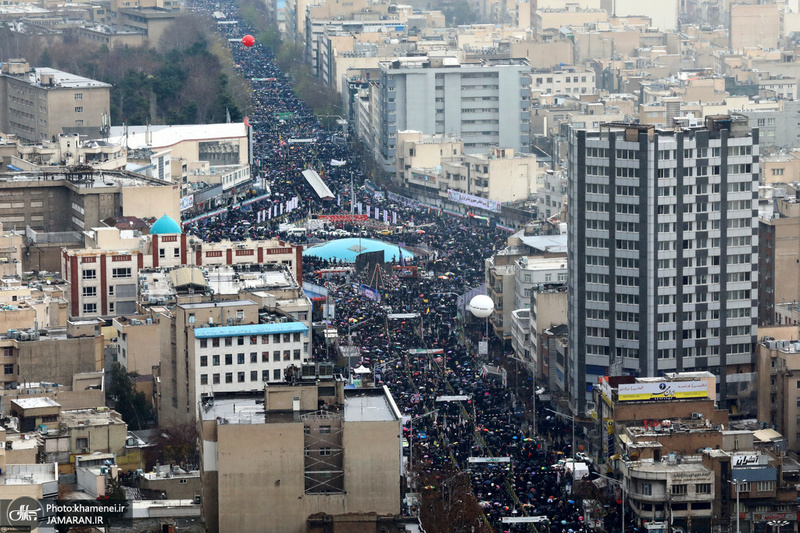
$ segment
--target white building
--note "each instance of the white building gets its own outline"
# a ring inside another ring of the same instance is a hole
[[[393,171],[396,154],[396,136],[398,131],[412,129],[421,131],[425,134],[444,134],[459,136],[464,141],[464,152],[469,154],[483,152],[490,148],[499,146],[511,148],[519,152],[527,152],[529,148],[529,67],[527,60],[509,59],[462,63],[455,57],[404,57],[391,61],[380,62],[379,109],[372,108],[379,122],[373,146],[377,148],[387,171]]]
[[[535,70],[531,73],[531,93],[536,93],[560,95],[566,94],[578,98],[582,95],[591,95],[596,94],[595,75],[593,71],[583,67],[569,66],[562,66],[551,69]]]
[[[217,392],[262,391],[265,382],[283,382],[285,369],[293,365],[298,368],[310,359],[310,340],[308,327],[301,322],[280,323],[211,327],[197,327],[190,330],[194,335],[194,352],[196,359],[195,389],[199,397],[212,396]]]

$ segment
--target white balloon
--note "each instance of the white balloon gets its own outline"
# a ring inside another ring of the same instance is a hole
[[[488,295],[476,295],[469,303],[468,308],[473,315],[479,318],[485,318],[491,315],[494,309],[494,303]]]

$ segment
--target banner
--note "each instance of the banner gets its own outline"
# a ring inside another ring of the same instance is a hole
[[[447,190],[448,200],[460,204],[483,209],[499,213],[501,210],[501,203],[499,202],[464,193],[450,189]]]
[[[363,221],[368,219],[367,215],[357,214],[346,214],[344,215],[316,215],[317,219],[322,220],[333,222]]]
[[[665,401],[670,401],[674,399],[691,398],[701,398],[708,397],[708,385],[706,381],[679,381],[675,382],[642,382],[630,384],[620,384],[618,387],[618,401],[644,401],[648,400]]]
[[[334,159],[331,159],[330,164],[332,166],[336,167],[345,165],[347,162]]]
[[[361,294],[368,299],[374,301],[379,302],[381,301],[380,294],[377,290],[371,287],[364,284],[360,284],[360,290]]]
[[[191,208],[194,204],[194,195],[189,195],[180,198],[180,211],[183,211]]]

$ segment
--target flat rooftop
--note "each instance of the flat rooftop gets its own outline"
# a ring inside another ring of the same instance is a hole
[[[308,331],[308,327],[302,322],[288,322],[284,323],[273,323],[232,326],[205,327],[195,328],[194,332],[195,338],[209,338],[272,334],[291,333],[304,333]]]
[[[215,302],[184,303],[177,306],[186,309],[197,309],[206,308],[223,307],[248,306],[257,305],[256,302],[248,299],[243,300],[227,300]]]
[[[130,149],[151,148],[155,150],[172,146],[185,141],[197,141],[239,138],[247,138],[247,131],[244,123],[222,123],[220,124],[190,125],[172,125],[128,126],[127,142]],[[109,142],[114,143],[118,142],[125,137],[125,126],[115,126],[110,129]],[[146,142],[146,134],[149,129],[151,136],[151,143]]]
[[[11,402],[24,409],[29,409],[51,407],[59,407],[62,405],[48,397],[40,397],[38,398],[24,398],[12,399]]]
[[[385,394],[358,394],[360,395],[346,396],[344,402],[344,418],[345,422],[364,422],[393,421],[397,420],[396,414]]]

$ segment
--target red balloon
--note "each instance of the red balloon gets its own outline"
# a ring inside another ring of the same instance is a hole
[[[255,43],[255,38],[251,35],[245,35],[242,40],[242,44],[247,47],[252,47]]]

